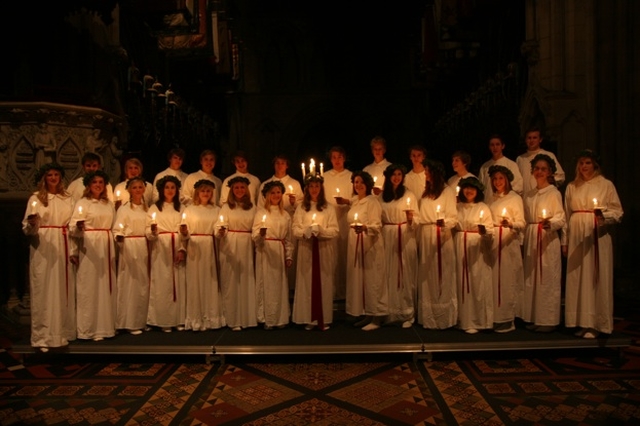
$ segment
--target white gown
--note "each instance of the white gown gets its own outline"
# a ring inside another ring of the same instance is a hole
[[[252,327],[257,326],[256,294],[254,264],[254,248],[251,234],[256,208],[245,210],[238,206],[232,209],[225,203],[219,211],[227,228],[225,235],[219,239],[220,276],[222,292],[223,314],[228,326],[232,328],[239,327]],[[221,224],[220,219],[216,224],[216,233]]]
[[[289,324],[290,312],[288,270],[284,262],[293,257],[293,245],[291,241],[291,217],[286,210],[280,211],[278,206],[271,206],[268,211],[263,208],[258,209],[253,222],[252,236],[256,249],[256,299],[258,322],[271,327]],[[260,235],[260,230],[264,225],[267,229],[265,238]],[[261,219],[266,216],[264,223]]]
[[[522,320],[540,326],[557,326],[560,321],[561,297],[561,250],[558,232],[565,224],[565,214],[563,208],[561,194],[552,184],[540,190],[535,188],[527,192],[523,200],[526,224],[524,243],[524,281],[525,285]],[[544,229],[537,224],[541,221],[543,208],[550,219],[550,229]]]
[[[386,282],[389,298],[389,322],[398,321],[414,321],[418,271],[418,263],[416,233],[419,222],[418,203],[414,194],[407,189],[402,198],[386,203],[379,197],[382,210],[382,235],[385,248]],[[406,209],[412,210],[415,214],[411,225],[407,224]]]
[[[351,202],[351,207],[348,213],[348,219],[351,224],[355,223],[355,214],[357,214],[357,222],[366,225],[367,229],[360,234],[356,234],[354,229],[350,229],[348,238],[347,265],[347,280],[346,313],[356,317],[363,315],[372,316],[386,316],[389,312],[389,296],[385,278],[385,250],[381,231],[382,225],[381,221],[382,209],[377,197],[373,195],[369,195],[361,199],[353,198]]]
[[[568,186],[565,195],[565,212],[569,220],[566,239],[568,247],[565,305],[565,326],[572,327],[592,328],[604,333],[611,333],[613,329],[613,270],[614,266],[612,240],[609,230],[612,225],[620,222],[623,215],[622,207],[616,190],[612,182],[601,176],[597,176],[590,180],[579,185],[572,181]],[[598,206],[603,207],[603,214],[605,218],[605,226],[597,228],[597,247],[594,243],[595,227],[593,209],[593,198],[597,200]]]
[[[428,329],[445,329],[455,326],[458,321],[458,305],[456,285],[456,258],[452,230],[456,227],[458,220],[455,192],[453,188],[446,186],[438,198],[434,199],[426,198],[421,198],[420,203],[419,217],[420,227],[418,248],[419,252],[418,277],[418,322]],[[444,219],[445,226],[438,231],[436,224],[437,219]],[[440,205],[440,214],[436,211]]]
[[[215,234],[215,224],[218,219],[220,208],[210,204],[205,205],[190,205],[183,211],[186,215],[185,220],[189,234],[186,250],[186,309],[185,330],[195,330],[217,329],[227,325],[223,314],[219,280],[219,256]]]
[[[179,231],[179,227],[181,220],[181,214],[184,209],[182,204],[179,212],[174,209],[173,204],[164,202],[161,212],[154,203],[147,212],[147,220],[145,233],[150,242],[150,250],[151,261],[149,305],[147,320],[148,325],[166,328],[183,325],[186,317],[186,285],[185,262],[175,264],[174,260],[179,250],[184,250],[184,243]],[[156,213],[158,235],[151,234],[151,222],[153,213]]]
[[[75,276],[72,265],[69,261],[70,245],[68,234],[68,224],[73,211],[73,199],[69,196],[48,194],[46,208],[35,195],[30,196],[22,225],[23,232],[29,237],[30,249],[29,274],[31,305],[31,346],[36,347],[56,347],[65,346],[76,337],[75,282]],[[38,223],[34,228],[27,223],[27,216],[33,213],[40,216]],[[36,206],[31,206],[35,200]]]
[[[82,339],[106,338],[115,336],[115,324],[117,289],[116,262],[116,254],[112,232],[112,227],[115,215],[114,205],[109,201],[99,201],[94,199],[82,198],[77,201],[69,226],[71,231],[79,259],[76,278],[77,338]],[[78,220],[85,220],[85,232],[78,231],[76,226]],[[81,205],[82,215],[78,212]]]
[[[117,243],[119,250],[117,273],[117,282],[116,329],[139,330],[144,329],[146,325],[149,300],[149,248],[145,232],[147,214],[142,205],[137,205],[127,202],[118,209],[113,227],[114,236],[124,236],[124,242]]]
[[[319,324],[330,324],[333,320],[333,293],[336,262],[336,256],[334,240],[338,235],[339,229],[335,209],[330,203],[321,211],[317,210],[316,203],[312,202],[309,212],[305,211],[302,205],[298,207],[293,217],[292,230],[293,237],[298,240],[296,287],[295,291],[292,318],[293,322],[300,324],[311,324],[315,322]],[[313,214],[319,231],[317,237],[310,237],[308,231],[313,222]],[[313,278],[314,272],[318,274],[320,286],[314,289],[313,284]],[[317,266],[314,261],[314,240],[317,241]]]
[[[494,323],[504,323],[513,321],[516,316],[521,318],[524,292],[524,279],[523,264],[520,241],[520,237],[525,228],[524,209],[522,199],[514,190],[505,195],[494,195],[490,208],[494,222],[494,229],[492,265],[494,304]],[[512,224],[512,228],[500,226],[503,216]]]
[[[493,231],[493,221],[489,207],[484,203],[465,203],[461,202],[457,204],[458,214],[458,223],[454,237],[456,249],[457,280],[459,328],[463,330],[474,329],[493,329],[493,294],[491,260],[491,250]],[[484,224],[487,234],[482,237],[478,232],[478,224]]]

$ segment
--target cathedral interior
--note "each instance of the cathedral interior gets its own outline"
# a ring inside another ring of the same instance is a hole
[[[183,169],[189,173],[198,169],[198,154],[204,149],[214,149],[218,156],[215,174],[224,177],[233,172],[230,155],[238,149],[249,153],[251,172],[264,180],[272,174],[271,157],[284,152],[294,165],[312,158],[324,158],[331,145],[346,147],[349,169],[358,170],[370,162],[369,142],[374,135],[383,135],[388,143],[387,159],[409,165],[408,146],[424,144],[430,157],[449,165],[450,154],[462,148],[471,154],[473,172],[490,156],[486,145],[490,134],[501,133],[507,142],[506,155],[513,159],[524,151],[524,130],[534,125],[544,128],[544,148],[555,153],[572,181],[576,154],[586,147],[600,152],[604,174],[616,185],[626,216],[614,232],[616,297],[622,300],[639,300],[633,243],[640,235],[635,218],[640,206],[633,189],[639,181],[633,170],[640,139],[640,25],[640,2],[617,0],[424,0],[363,5],[332,1],[255,0],[72,0],[61,2],[12,2],[1,6],[12,24],[3,26],[3,64],[0,68],[0,198],[3,237],[12,247],[2,258],[1,301],[22,297],[27,289],[28,246],[20,226],[38,165],[55,160],[65,168],[68,182],[81,174],[80,159],[86,151],[98,152],[113,183],[121,181],[122,163],[133,155],[143,160],[147,181],[166,166],[166,152],[176,146],[188,152]],[[291,175],[300,179],[298,167],[292,167]]]

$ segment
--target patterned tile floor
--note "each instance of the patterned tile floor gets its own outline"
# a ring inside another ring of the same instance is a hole
[[[431,361],[413,360],[408,354],[323,356],[226,357],[226,364],[206,364],[203,358],[192,356],[87,356],[55,354],[32,355],[22,360],[10,352],[12,329],[0,329],[0,366],[0,425],[41,424],[46,425],[358,425],[626,425],[640,424],[640,353],[636,344],[622,354],[610,349],[535,352],[536,358],[525,358],[526,352],[439,354]],[[640,337],[640,314],[617,322],[617,328],[631,334],[635,343]]]

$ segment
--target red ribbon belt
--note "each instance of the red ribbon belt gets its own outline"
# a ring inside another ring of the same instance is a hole
[[[68,265],[69,261],[68,240],[68,226],[61,226],[47,225],[45,226],[41,226],[38,228],[44,228],[61,229],[63,236],[65,248],[65,289],[67,297],[66,303],[68,308],[69,296],[69,282]]]
[[[498,307],[502,306],[501,305],[501,263],[502,241],[503,227],[501,224],[499,227],[499,237],[498,258]]]
[[[91,229],[87,229],[83,230],[86,232],[95,231],[102,231],[107,232],[108,259],[107,259],[109,274],[109,285],[110,295],[112,292],[112,284],[111,261],[111,241],[112,237],[111,236],[111,229],[106,229],[95,228]]]
[[[462,302],[464,302],[464,298],[465,282],[466,280],[466,288],[468,294],[470,291],[470,287],[469,270],[468,265],[467,242],[467,233],[480,233],[477,231],[469,231],[465,230],[463,239],[464,243],[463,269],[462,286]]]
[[[312,264],[311,297],[312,295],[311,304],[311,322],[317,321],[318,325],[321,330],[325,328],[324,321],[323,312],[322,289],[320,267],[320,263],[319,242],[317,236],[312,236]]]
[[[175,278],[175,238],[176,232],[160,232],[159,235],[166,234],[171,234],[171,241],[172,255],[171,259],[172,271],[172,276],[173,296],[173,301],[176,302],[177,300],[177,292]]]
[[[358,266],[357,265],[359,247],[361,254],[361,267],[363,271],[362,275],[363,285],[362,284],[363,290],[363,307],[365,302],[365,279],[364,268],[365,264],[364,241],[364,235],[363,237],[364,232],[357,234],[355,257],[354,258],[354,267]]]
[[[266,241],[274,241],[279,242],[282,244],[283,250],[283,255],[285,266],[286,268],[286,248],[285,239],[271,238],[265,238]]]
[[[399,265],[397,278],[398,278],[397,288],[399,289],[403,287],[403,279],[402,281],[403,273],[402,247],[402,225],[404,225],[408,222],[404,222],[400,223],[383,223],[383,226],[387,226],[392,225],[398,227],[398,259]]]
[[[598,224],[597,217],[594,210],[577,210],[572,213],[584,213],[593,214],[594,222],[593,234],[594,242],[594,280],[595,280],[594,284],[598,285],[599,279],[599,247]]]

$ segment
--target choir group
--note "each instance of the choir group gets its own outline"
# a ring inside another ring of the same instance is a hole
[[[451,158],[455,175],[446,180],[443,164],[427,158],[423,146],[410,147],[411,170],[385,160],[386,142],[379,136],[370,141],[374,163],[354,173],[345,168],[345,150],[334,146],[329,153],[332,169],[302,164],[303,184],[288,175],[289,161],[284,155],[274,158],[274,176],[263,182],[249,172],[246,154],[239,152],[232,158],[237,171],[223,181],[213,175],[216,153],[206,149],[200,156],[201,170],[187,175],[181,169],[185,154],[180,148],[169,151],[169,167],[157,175],[152,184],[142,179],[143,164],[133,157],[124,164],[125,180],[112,188],[96,154],[87,153],[81,162],[86,174],[64,188],[64,168],[54,163],[45,164],[36,175],[37,191],[30,197],[23,221],[23,232],[30,237],[31,345],[42,350],[63,346],[75,339],[104,340],[123,330],[135,335],[155,328],[164,332],[226,328],[236,331],[260,325],[266,329],[286,327],[291,321],[308,329],[328,330],[333,321],[334,299],[345,300],[346,314],[356,318],[355,325],[369,332],[389,323],[409,329],[415,322],[428,329],[458,328],[470,334],[491,329],[502,334],[516,329],[514,320],[520,317],[531,331],[551,332],[561,323],[561,255],[567,256],[564,323],[584,339],[613,331],[613,269],[611,227],[624,215],[614,185],[601,174],[599,157],[588,149],[578,155],[575,179],[566,186],[564,201],[558,187],[565,175],[553,153],[541,149],[539,128],[526,133],[527,152],[513,161],[503,156],[504,142],[497,134],[488,140],[492,158],[481,167],[478,178],[468,171],[469,155],[459,150]],[[295,290],[292,307],[289,300],[290,289]]]

